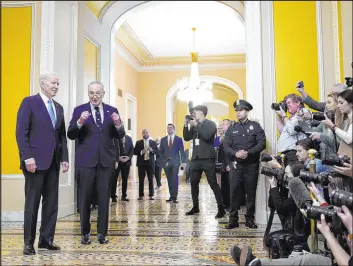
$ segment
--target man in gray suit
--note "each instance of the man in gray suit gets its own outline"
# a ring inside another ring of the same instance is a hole
[[[163,163],[164,167],[163,167],[167,177],[170,197],[166,202],[172,202],[177,203],[178,185],[178,175],[179,169],[182,160],[182,166],[185,170],[186,164],[186,159],[183,142],[181,138],[175,135],[175,126],[172,124],[168,124],[167,129],[168,135],[161,139],[160,148],[160,158]]]
[[[207,106],[199,105],[193,108],[193,119],[185,118],[185,123],[183,131],[183,137],[185,141],[193,140],[193,150],[191,164],[191,188],[193,203],[193,208],[185,215],[193,215],[199,212],[199,183],[203,172],[205,172],[208,182],[215,195],[218,206],[218,212],[215,218],[222,218],[225,214],[221,190],[217,182],[215,170],[215,160],[216,154],[213,145],[217,128],[215,123],[205,118],[208,110]]]

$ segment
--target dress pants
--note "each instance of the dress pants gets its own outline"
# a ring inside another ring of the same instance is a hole
[[[217,182],[215,170],[215,159],[196,159],[191,161],[190,167],[191,169],[191,190],[193,202],[194,207],[199,206],[199,184],[202,176],[202,172],[205,172],[207,180],[210,186],[213,191],[218,205],[223,207],[223,202],[221,190]]]
[[[126,198],[127,197],[127,193],[128,175],[129,177],[131,163],[127,163],[119,162],[118,167],[118,168],[114,170],[114,172],[112,176],[111,185],[111,198],[115,198],[117,196],[116,193],[117,183],[119,174],[121,171],[122,181],[122,198]]]
[[[223,201],[225,208],[229,208],[230,206],[230,191],[229,176],[229,172],[227,171],[222,171],[221,176],[221,189]]]
[[[245,216],[246,220],[255,221],[255,214],[256,192],[258,179],[259,169],[259,163],[258,162],[254,163],[248,164],[243,164],[237,163],[235,170],[233,164],[229,167],[231,168],[230,177],[230,203],[231,209],[229,218],[231,222],[238,222],[238,211],[241,205],[242,201],[242,193],[240,192],[243,188],[245,190],[246,198],[246,205],[247,211]]]
[[[175,199],[177,199],[178,191],[178,184],[179,180],[178,175],[180,165],[177,165],[169,163],[168,164],[164,169],[167,178],[170,197],[170,198]]]
[[[112,174],[114,167],[104,167],[99,164],[95,167],[76,167],[76,170],[79,177],[80,183],[79,187],[80,207],[80,215],[81,235],[85,235],[91,232],[90,214],[91,212],[90,207],[94,193],[96,193],[98,209],[97,228],[97,232],[102,235],[106,235],[108,230],[109,203],[110,187],[110,182]]]
[[[161,182],[161,174],[162,168],[158,166],[157,167],[157,163],[155,166],[155,170],[154,173],[158,188],[159,187],[162,185]]]
[[[56,162],[56,157],[54,152],[53,160],[48,170],[38,170],[34,173],[28,172],[23,161],[21,166],[25,179],[25,195],[24,218],[24,245],[33,245],[35,241],[38,212],[41,196],[43,197],[42,202],[42,212],[39,242],[49,242],[53,241],[55,232],[58,210],[58,200],[59,174],[60,166]]]
[[[139,184],[139,197],[143,197],[144,195],[144,183],[145,175],[147,174],[149,186],[149,197],[153,197],[154,196],[153,177],[154,170],[154,166],[149,163],[149,161],[147,161],[147,162],[143,164],[138,166]]]

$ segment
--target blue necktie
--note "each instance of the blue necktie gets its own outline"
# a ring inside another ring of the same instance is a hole
[[[103,124],[102,125],[101,115],[99,109],[100,108],[96,106],[95,108],[94,106],[95,111],[96,123],[99,128],[102,128]]]
[[[50,100],[48,100],[48,108],[49,116],[50,116],[53,127],[55,128],[56,120],[54,110],[52,105],[52,101]]]

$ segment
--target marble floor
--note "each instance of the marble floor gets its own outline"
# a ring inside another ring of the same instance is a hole
[[[34,256],[22,256],[23,244],[23,223],[2,222],[1,243],[1,265],[235,265],[228,250],[234,245],[251,245],[255,254],[260,257],[267,257],[267,253],[262,249],[262,238],[266,226],[261,226],[257,229],[245,229],[243,215],[240,216],[240,228],[229,230],[223,228],[228,220],[228,215],[221,219],[213,218],[217,212],[217,205],[212,191],[204,177],[200,184],[200,213],[194,216],[186,216],[185,214],[192,206],[190,185],[182,180],[179,187],[178,204],[165,202],[169,197],[168,186],[164,177],[161,189],[155,191],[155,200],[151,201],[145,196],[145,200],[138,202],[138,183],[129,183],[128,194],[129,202],[122,202],[119,197],[117,203],[111,203],[110,213],[109,236],[110,244],[101,246],[96,239],[96,222],[92,223],[92,244],[87,246],[80,244],[80,231],[79,214],[74,214],[58,220],[56,230],[55,241],[61,248],[60,252],[37,251],[37,239],[35,243],[35,248],[38,253]],[[91,221],[96,221],[97,211],[91,213]],[[145,195],[149,195],[147,185],[145,185]],[[120,195],[121,187],[117,187]]]

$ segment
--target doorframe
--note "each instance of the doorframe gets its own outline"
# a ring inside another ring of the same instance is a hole
[[[136,97],[135,97],[129,93],[126,93],[125,96],[125,119],[124,124],[125,122],[125,128],[127,128],[128,124],[128,109],[129,111],[128,105],[129,101],[132,102],[133,106],[133,114],[130,116],[134,119],[132,119],[131,130],[131,136],[133,143],[135,142],[136,144],[137,132],[137,101]],[[137,182],[136,173],[136,156],[133,156],[132,159],[132,180],[133,182]]]

